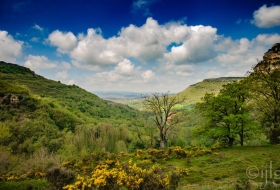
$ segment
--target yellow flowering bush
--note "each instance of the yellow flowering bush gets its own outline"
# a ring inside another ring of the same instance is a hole
[[[172,150],[177,156],[177,158],[186,158],[188,154],[187,155],[187,151],[186,151],[182,148],[179,146],[177,146],[172,149]]]
[[[109,165],[103,162],[97,165],[91,176],[82,176],[78,175],[74,184],[66,185],[63,189],[73,190],[74,189],[79,189],[88,190],[94,188],[96,188],[100,190],[115,189],[115,190],[120,189],[124,187],[129,190],[151,190],[149,189],[157,190],[161,190],[168,189],[170,182],[170,177],[167,172],[162,169],[158,164],[154,165],[148,169],[141,169],[135,162],[134,164],[131,158],[127,163],[121,163],[118,161],[114,162],[114,164]]]
[[[147,151],[148,154],[156,158],[164,158],[166,156],[168,155],[166,155],[164,150],[160,150],[152,148],[149,148]]]
[[[208,149],[204,147],[194,146],[190,147],[187,149],[190,150],[189,155],[194,156],[201,156],[206,154],[210,154],[212,153],[211,149]]]
[[[29,171],[25,173],[20,175],[21,174],[12,173],[8,172],[10,173],[0,175],[0,181],[15,181],[31,179],[41,179],[45,177],[45,174],[43,172],[35,170],[36,169],[33,169],[29,170]]]

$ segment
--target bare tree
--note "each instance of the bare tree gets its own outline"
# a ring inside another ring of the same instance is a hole
[[[168,134],[171,133],[175,126],[179,121],[175,116],[176,116],[176,111],[174,110],[174,106],[181,103],[185,100],[185,97],[180,98],[179,95],[169,95],[169,92],[165,93],[152,93],[150,96],[146,95],[143,96],[144,100],[143,99],[144,106],[154,114],[154,118],[153,119],[157,126],[159,133],[159,139],[156,140],[160,143],[160,148],[163,149],[165,148],[165,145],[168,139]]]

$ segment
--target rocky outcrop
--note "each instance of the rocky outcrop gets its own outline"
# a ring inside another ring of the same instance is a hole
[[[266,62],[274,63],[280,61],[280,43],[277,43],[273,45],[273,47],[266,52],[263,57],[263,61],[268,61]]]
[[[263,57],[263,61],[259,62],[254,68],[254,72],[265,71],[265,72],[277,70],[280,70],[280,43],[277,43],[273,45],[271,49],[270,49],[265,53]]]

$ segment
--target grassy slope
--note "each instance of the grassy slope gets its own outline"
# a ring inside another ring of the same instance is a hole
[[[242,77],[223,77],[219,78],[211,79],[206,79],[201,82],[189,86],[189,87],[182,91],[178,93],[179,96],[183,96],[182,95],[186,96],[186,99],[182,105],[177,105],[177,108],[187,108],[193,105],[198,102],[200,102],[202,97],[207,93],[211,93],[218,94],[219,92],[225,84],[242,79]],[[134,99],[130,100],[119,100],[118,102],[129,106],[136,109],[141,110],[143,109],[142,99]]]
[[[201,99],[205,94],[206,93],[211,93],[218,94],[221,89],[222,89],[223,85],[228,84],[228,83],[242,79],[241,77],[223,77],[219,78],[211,79],[206,79],[201,82],[189,86],[189,87],[182,91],[178,93],[179,96],[183,96],[182,95],[186,97],[186,99],[183,104],[184,106],[194,104],[201,101]]]
[[[262,178],[262,172],[267,172],[267,181],[273,181],[280,185],[280,180],[279,176],[280,166],[279,159],[280,155],[279,146],[257,146],[251,147],[247,147],[237,147],[216,149],[212,150],[212,154],[208,154],[200,156],[188,158],[178,159],[174,158],[166,161],[162,160],[159,160],[160,165],[167,168],[172,168],[173,166],[181,168],[187,168],[189,171],[189,175],[181,180],[178,190],[193,189],[204,190],[202,189],[213,190],[219,189],[226,190],[235,190],[237,183],[245,189],[245,182],[248,180],[252,189],[257,189],[263,185],[266,181],[265,175]],[[250,179],[246,173],[247,168],[249,168],[251,176],[256,175],[258,177]],[[270,178],[270,163],[272,162],[271,170],[272,178]],[[257,172],[258,169],[259,175]]]
[[[132,117],[135,111],[127,106],[109,101],[102,100],[97,96],[84,90],[77,86],[73,85],[67,85],[51,80],[45,79],[44,77],[37,75],[32,71],[24,67],[19,66],[14,64],[8,64],[0,61],[0,84],[1,88],[0,92],[7,94],[10,93],[26,96],[31,96],[37,100],[54,104],[55,106],[69,111],[85,121],[93,119],[95,121],[105,121],[110,120],[115,121],[122,118],[124,119],[128,119]]]
[[[215,153],[210,155],[206,155],[199,157],[192,158],[186,165],[187,168],[189,168],[190,174],[185,180],[188,185],[184,185],[182,189],[188,189],[185,187],[192,187],[195,189],[203,189],[207,187],[210,189],[235,189],[235,185],[237,184],[237,180],[244,181],[249,180],[253,189],[256,189],[262,185],[265,181],[265,177],[261,177],[261,171],[268,171],[268,181],[276,181],[280,182],[273,173],[277,170],[279,171],[280,167],[279,158],[280,154],[279,150],[279,146],[267,146],[265,147],[239,147],[227,148],[219,150]],[[259,175],[254,179],[250,179],[246,174],[247,167],[251,167],[251,175],[257,175],[257,168],[259,171]],[[272,162],[272,178],[270,178],[270,162]],[[242,181],[238,183],[242,185]]]

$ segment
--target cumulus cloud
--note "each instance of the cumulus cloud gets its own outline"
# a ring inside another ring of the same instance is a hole
[[[136,69],[135,69],[133,64],[130,60],[126,59],[122,60],[124,61],[119,62],[117,66],[112,71],[108,72],[101,72],[96,74],[95,76],[99,78],[103,78],[106,79],[111,82],[117,82],[120,80],[125,80],[125,79],[129,80],[133,78],[133,75],[137,75],[136,71],[138,70]]]
[[[190,27],[191,31],[189,38],[184,41],[182,45],[178,46],[174,46],[172,47],[170,52],[164,54],[164,58],[170,62],[174,62],[177,64],[184,64],[197,63],[205,61],[215,57],[215,53],[213,50],[214,45],[213,44],[215,40],[217,35],[216,36],[217,29],[210,26],[206,26],[198,25],[200,26],[196,26]]]
[[[58,37],[51,40],[51,34],[49,37],[49,42],[58,48],[58,52],[66,52],[70,57],[72,65],[76,67],[82,69],[95,72],[89,80],[91,85],[103,88],[102,84],[106,83],[107,87],[115,89],[121,88],[125,89],[128,85],[134,89],[135,84],[140,86],[145,84],[154,85],[159,89],[167,84],[166,75],[170,76],[167,83],[171,85],[181,80],[195,81],[199,78],[204,78],[224,76],[233,76],[237,74],[245,73],[256,63],[256,59],[261,59],[263,55],[275,42],[279,42],[280,38],[279,34],[261,34],[250,40],[247,38],[233,39],[217,34],[217,29],[210,26],[196,25],[198,26],[188,26],[183,22],[172,22],[160,24],[152,18],[148,18],[145,23],[141,26],[130,25],[121,29],[117,36],[113,36],[106,39],[103,37],[100,29],[88,29],[87,33],[74,36],[72,32],[64,33],[56,30],[52,34]],[[72,36],[74,44],[67,46],[65,45],[67,38],[62,39],[67,35]],[[71,67],[71,65],[65,64],[64,70]],[[172,85],[172,89],[178,88],[179,84]],[[208,70],[210,64],[213,68],[215,64],[215,69]],[[76,80],[77,83],[82,84],[82,82]],[[206,67],[201,70],[201,65]]]
[[[58,51],[63,52],[69,52],[71,58],[80,64],[76,64],[80,68],[87,68],[87,65],[99,68],[114,66],[125,59],[133,58],[143,63],[146,63],[152,61],[173,62],[179,65],[182,64],[198,63],[209,60],[216,56],[215,52],[213,50],[213,45],[217,37],[217,29],[210,26],[204,26],[200,25],[196,26],[188,26],[182,22],[171,22],[161,25],[159,25],[157,21],[151,18],[148,18],[145,24],[139,27],[132,25],[122,28],[118,35],[107,39],[102,38],[101,29],[88,29],[87,34],[80,34],[76,38],[71,32],[63,33],[57,30],[50,34],[49,39],[51,44],[58,47]],[[67,35],[70,39],[65,38]],[[171,46],[170,51],[167,49]]]
[[[144,72],[140,75],[146,80],[148,80],[154,76],[155,76],[155,73],[153,71],[149,70],[148,70]]]
[[[228,37],[221,37],[215,45],[214,50],[219,53],[213,60],[218,62],[222,66],[226,67],[230,67],[233,69],[238,69],[246,72],[245,70],[256,64],[257,60],[261,60],[264,54],[271,46],[280,41],[280,34],[260,34],[251,40],[244,38],[233,40]]]
[[[259,43],[262,44],[268,45],[271,46],[275,44],[276,42],[280,42],[280,35],[278,34],[261,34],[257,36],[255,40]]]
[[[63,71],[56,73],[56,78],[60,79],[64,79],[64,80],[69,78],[69,76],[66,70],[64,71]]]
[[[114,51],[107,47],[107,41],[101,36],[99,31],[91,28],[90,30],[89,28],[86,35],[80,34],[78,38],[79,38],[79,41],[77,46],[70,54],[72,58],[79,62],[83,64],[99,66],[102,67],[107,66],[114,65],[123,59],[123,57],[117,54]]]
[[[36,24],[34,24],[33,28],[40,31],[43,31],[43,28]]]
[[[280,26],[280,6],[274,6],[268,7],[265,5],[264,5],[258,9],[259,10],[254,11],[253,15],[254,19],[250,22],[261,28],[270,28],[276,26]]]
[[[72,50],[76,47],[77,43],[77,39],[75,35],[71,32],[64,33],[58,30],[54,31],[48,36],[48,39],[51,45],[58,47],[58,52],[62,53],[66,53]]]
[[[0,29],[0,50],[1,48],[0,55],[0,60],[8,62],[16,62],[16,58],[19,58],[22,54],[22,50],[23,42],[21,41],[16,40],[10,35],[9,35],[7,31],[1,31]]]
[[[35,71],[37,72],[43,69],[51,69],[57,67],[57,65],[49,60],[48,58],[44,56],[40,56],[28,55],[27,59],[24,64],[24,66],[30,68],[30,69]]]
[[[99,71],[101,68],[98,66],[94,65],[82,64],[78,61],[74,60],[71,60],[71,62],[75,67],[86,70],[93,71]]]
[[[105,67],[117,65],[121,61],[126,58],[134,58],[142,62],[156,61],[157,59],[162,58],[168,46],[172,43],[179,44],[188,38],[191,33],[191,28],[180,22],[170,22],[160,26],[157,21],[149,17],[143,26],[138,27],[134,25],[130,25],[121,29],[118,36],[114,36],[108,39],[103,38],[100,29],[88,29],[87,34],[80,34],[75,38],[71,32],[71,40],[64,38],[66,35],[70,36],[70,32],[64,33],[57,30],[51,33],[48,39],[51,44],[57,47],[59,52],[69,52],[71,58],[81,64],[79,65],[91,65],[101,67]],[[75,44],[77,38],[77,44]],[[69,44],[70,42],[74,43]]]
[[[115,73],[116,72],[120,74],[126,75],[130,75],[132,74],[134,70],[134,66],[131,62],[130,60],[126,59],[125,59],[117,65],[115,69]]]

